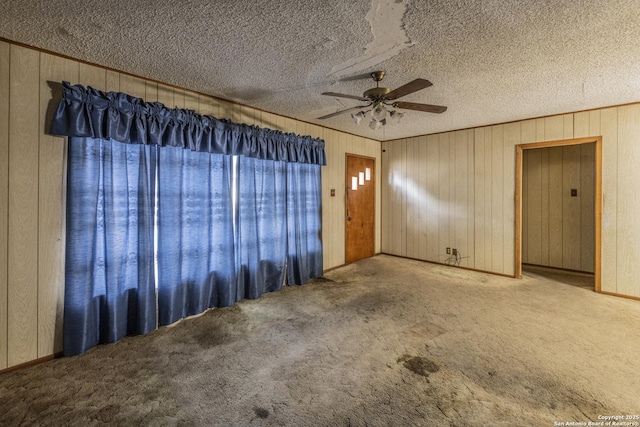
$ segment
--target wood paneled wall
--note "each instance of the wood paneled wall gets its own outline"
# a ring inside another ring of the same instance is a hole
[[[105,91],[121,91],[148,101],[159,101],[167,106],[191,109],[202,113],[268,128],[317,137],[325,139],[328,164],[322,171],[324,264],[325,269],[344,264],[344,158],[346,152],[375,157],[380,168],[380,142],[350,135],[169,86],[0,41],[0,370],[61,352],[64,288],[66,143],[64,139],[47,135],[48,121],[47,112],[53,95],[48,82],[70,81]],[[376,252],[380,252],[380,175],[376,173],[378,193],[377,201]],[[330,188],[336,189],[336,197],[330,197]]]
[[[475,248],[474,243],[475,200],[476,188],[472,185],[474,150],[472,130],[460,131],[383,143],[383,160],[382,251],[412,258],[443,262],[450,256],[445,253],[445,247],[456,248],[462,253],[462,266],[471,266],[470,261],[474,259]]]
[[[521,144],[598,136],[602,136],[602,185],[603,195],[602,218],[602,291],[640,298],[640,265],[637,261],[640,255],[640,199],[632,194],[636,184],[640,184],[640,169],[636,164],[640,154],[640,104],[629,105],[521,121],[511,123],[386,142],[382,144],[383,195],[382,252],[442,263],[446,258],[445,247],[456,247],[464,257],[462,266],[508,275],[514,275],[515,233],[515,146]],[[567,230],[558,219],[562,213],[555,209],[548,216],[532,219],[536,228],[551,227],[546,237],[541,236],[540,241],[549,247],[549,258],[558,259],[562,250],[561,240],[576,238],[579,233],[584,239],[584,231],[572,225]],[[585,269],[593,255],[587,252],[573,253],[567,263]],[[540,193],[540,203],[545,206],[570,203],[559,199],[556,193]],[[564,182],[591,178],[569,172],[554,170],[555,174],[562,173]],[[588,223],[593,210],[566,220]],[[550,151],[548,156],[558,156],[560,151]]]
[[[522,262],[532,264],[589,272],[594,273],[595,252],[595,204],[595,143],[524,150],[523,157]],[[571,189],[577,189],[577,197],[571,197]]]

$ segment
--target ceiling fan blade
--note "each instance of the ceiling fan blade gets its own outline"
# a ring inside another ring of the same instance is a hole
[[[350,95],[332,92],[323,92],[322,95],[337,97],[339,97],[353,99],[364,101],[368,101],[368,98],[365,98],[361,96]]]
[[[371,73],[361,73],[363,74],[354,75],[338,79],[338,81],[346,81],[367,80],[371,79]]]
[[[434,113],[442,113],[447,110],[447,106],[442,106],[426,104],[407,102],[393,102],[393,107],[404,109],[414,110],[418,111]]]
[[[359,110],[367,107],[366,104],[365,106],[361,106],[353,107],[341,110],[318,118],[319,119],[325,119],[329,118],[346,113],[350,111],[357,110]]]
[[[385,98],[389,100],[393,100],[407,95],[414,92],[424,89],[432,85],[432,83],[424,79],[418,78],[388,93]]]

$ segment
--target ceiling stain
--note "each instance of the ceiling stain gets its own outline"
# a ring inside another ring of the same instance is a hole
[[[401,1],[393,0],[372,0],[372,7],[365,17],[369,23],[374,39],[364,47],[364,54],[333,67],[329,75],[338,78],[349,76],[371,68],[398,55],[402,50],[414,45],[407,35],[403,23],[404,16],[408,6]]]

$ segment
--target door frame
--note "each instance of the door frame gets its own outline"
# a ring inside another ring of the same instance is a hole
[[[344,258],[345,264],[347,257],[347,243],[348,245],[347,232],[348,202],[347,198],[348,198],[349,185],[347,184],[348,170],[348,158],[353,157],[365,159],[373,161],[373,165],[374,167],[372,171],[371,181],[373,186],[373,207],[374,205],[373,214],[373,254],[376,255],[376,222],[377,218],[376,207],[377,200],[376,199],[376,180],[377,166],[376,157],[369,156],[345,152],[345,160],[344,179],[343,181],[345,185],[344,202],[345,207],[343,220],[344,226]]]
[[[591,137],[551,141],[522,144],[516,145],[515,194],[515,263],[514,276],[517,278],[522,278],[522,211],[523,151],[530,149],[577,145],[591,143],[595,143],[595,210],[594,214],[595,230],[595,261],[594,266],[595,292],[601,292],[601,255],[602,210],[602,136]]]

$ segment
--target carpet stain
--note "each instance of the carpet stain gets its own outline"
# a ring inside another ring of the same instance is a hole
[[[254,407],[254,412],[256,416],[262,419],[266,419],[270,414],[270,412],[266,409],[259,407]]]
[[[219,329],[217,330],[203,330],[198,332],[193,335],[193,338],[198,345],[203,348],[212,348],[219,345],[231,343],[235,339],[224,330]]]
[[[428,378],[429,374],[432,373],[438,372],[440,368],[437,364],[430,360],[424,357],[412,356],[406,354],[396,360],[398,363],[402,363],[405,368],[418,375]]]

